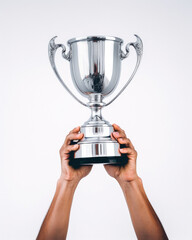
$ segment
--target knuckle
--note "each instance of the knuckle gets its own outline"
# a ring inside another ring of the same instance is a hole
[[[129,153],[132,153],[132,149],[130,148],[128,148]]]
[[[69,134],[67,138],[68,140],[72,140],[73,136],[72,132],[71,134]]]
[[[67,133],[66,139],[68,139],[71,134],[70,132],[68,135]]]
[[[79,127],[77,127],[73,128],[70,132],[70,133],[74,133],[78,131],[79,129]]]
[[[61,147],[59,151],[59,154],[62,155],[63,151],[63,147]]]
[[[74,132],[75,128],[73,129],[68,133],[71,134]]]
[[[73,147],[73,145],[69,145],[67,148],[67,149],[69,152],[72,151]]]

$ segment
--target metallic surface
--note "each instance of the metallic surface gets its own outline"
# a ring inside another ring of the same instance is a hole
[[[73,44],[71,43],[82,41],[80,42],[85,41],[94,41],[105,40],[103,41],[108,40],[122,42],[123,44],[123,40],[119,38],[110,36],[87,36],[89,37],[84,37],[74,38],[67,41],[68,45]]]
[[[118,143],[114,141],[115,142],[108,141],[110,142],[103,142],[99,141],[97,142],[92,142],[84,144],[82,143],[78,143],[80,144],[80,148],[75,154],[75,158],[79,158],[84,157],[82,158],[101,157],[120,156],[121,156],[119,152],[118,151],[119,145]]]
[[[66,55],[65,53],[66,49],[64,45],[62,44],[55,44],[55,43],[54,39],[57,37],[55,37],[51,39],[48,46],[48,52],[51,65],[58,79],[63,86],[69,93],[70,94],[80,103],[85,106],[87,106],[87,105],[77,98],[69,89],[60,76],[57,70],[55,63],[55,54],[57,50],[57,49],[61,47],[62,49],[62,55],[65,59],[70,60],[70,52]]]
[[[120,154],[118,150],[119,149],[119,145],[116,141],[111,139],[111,134],[113,131],[113,127],[110,125],[104,124],[103,126],[102,124],[97,126],[95,125],[92,126],[84,125],[81,128],[81,132],[84,133],[84,139],[79,142],[80,146],[79,150],[75,153],[75,158],[79,158],[83,156],[84,158],[89,157],[93,157],[114,156],[120,156]]]
[[[70,49],[72,56],[70,61],[71,73],[74,84],[79,92],[79,93],[88,98],[89,98],[90,94],[102,94],[103,99],[107,94],[107,96],[113,92],[117,85],[119,80],[121,67],[121,45],[122,41],[121,39],[117,40],[103,40],[98,37],[93,37],[92,41],[90,37],[87,41],[84,40],[80,41],[68,41],[70,44]]]
[[[110,123],[103,119],[101,112],[102,108],[112,103],[126,88],[133,78],[139,66],[141,60],[143,49],[142,40],[136,35],[137,41],[126,44],[126,54],[121,49],[122,39],[116,37],[98,36],[93,36],[82,38],[74,38],[68,41],[70,49],[67,55],[66,52],[66,47],[62,44],[55,44],[55,37],[50,40],[48,49],[50,62],[53,69],[57,77],[61,83],[72,96],[81,104],[90,108],[91,110],[91,116],[88,121],[85,122],[81,128],[81,130],[84,134],[84,138],[79,142],[80,148],[75,154],[75,158],[108,157],[121,156],[118,150],[119,144],[111,138],[111,133],[113,132],[113,128]],[[135,49],[137,56],[137,60],[136,65],[132,74],[126,83],[116,96],[108,103],[104,103],[103,99],[108,96],[114,91],[118,84],[121,70],[121,61],[128,57],[130,45]],[[77,98],[75,94],[73,94],[63,81],[58,72],[55,63],[55,55],[58,48],[62,48],[62,56],[70,62],[71,74],[74,85],[80,94],[89,99],[89,102],[86,104]]]
[[[137,60],[136,65],[133,72],[124,86],[114,98],[109,102],[104,106],[106,106],[112,103],[125,89],[129,84],[133,78],[140,64],[141,59],[143,52],[143,45],[142,41],[139,36],[135,35],[137,39],[137,41],[133,43],[132,42],[127,44],[126,47],[126,53],[125,55],[122,51],[121,58],[121,59],[125,59],[129,54],[129,47],[132,46],[133,46],[137,54]]]

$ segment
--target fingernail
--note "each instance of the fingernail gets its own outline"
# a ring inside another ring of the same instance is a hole
[[[113,132],[113,134],[118,135],[120,134],[117,132]]]
[[[76,144],[72,147],[75,148],[76,148],[80,145]]]

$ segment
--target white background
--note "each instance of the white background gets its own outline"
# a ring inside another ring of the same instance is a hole
[[[107,35],[121,37],[125,43],[135,40],[133,34],[137,34],[142,38],[144,45],[144,54],[141,65],[134,79],[124,93],[111,105],[103,110],[104,117],[112,123],[117,123],[125,130],[138,152],[138,174],[143,180],[145,189],[152,204],[163,224],[169,238],[174,240],[191,239],[192,199],[191,189],[192,175],[192,153],[191,149],[192,123],[191,105],[192,101],[192,75],[191,71],[192,41],[191,25],[192,19],[192,4],[190,0],[176,1],[148,1],[130,1],[122,0],[116,1],[104,0],[90,1],[86,0],[76,1],[42,1],[0,0],[0,151],[0,240],[31,240],[36,238],[38,231],[52,199],[60,172],[59,150],[67,133],[76,126],[80,125],[89,118],[90,112],[73,99],[63,88],[52,71],[48,58],[47,49],[48,42],[53,36],[58,35],[57,42],[66,44],[67,40],[74,37],[93,35]],[[81,182],[76,191],[72,208],[68,236],[68,240],[115,240],[136,239],[127,208],[123,195],[117,183],[106,174],[102,165],[94,166],[90,175]],[[135,59],[133,50],[129,58],[123,61],[120,83],[121,87],[131,72],[130,67]],[[68,62],[62,59],[59,53],[58,58],[63,78],[70,85],[71,80]]]

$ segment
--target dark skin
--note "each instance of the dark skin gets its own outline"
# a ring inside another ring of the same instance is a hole
[[[137,238],[140,240],[168,240],[167,236],[159,219],[149,201],[144,190],[141,178],[137,175],[136,166],[137,153],[133,145],[124,132],[117,124],[113,124],[114,131],[111,136],[113,138],[117,140],[119,144],[124,144],[125,148],[119,149],[120,154],[127,154],[129,161],[125,166],[105,165],[104,166],[109,175],[117,180],[124,194],[128,207]],[[39,232],[36,240],[62,240],[66,239],[68,227],[71,206],[75,190],[81,179],[88,175],[91,170],[92,166],[82,166],[77,169],[75,169],[69,165],[69,156],[71,151],[75,152],[79,149],[79,145],[70,145],[72,140],[80,140],[83,138],[83,134],[79,132],[81,127],[76,127],[67,136],[63,145],[60,150],[61,164],[61,175],[57,183],[56,191],[53,200]]]

